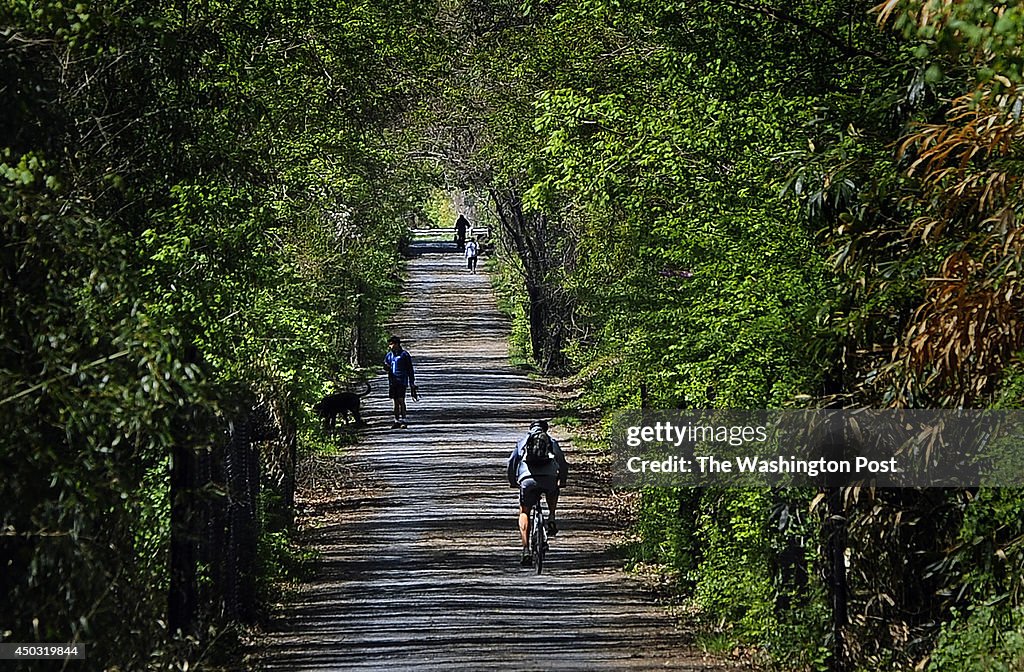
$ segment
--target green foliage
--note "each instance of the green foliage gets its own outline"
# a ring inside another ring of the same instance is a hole
[[[4,639],[95,641],[94,655],[126,668],[158,664],[140,641],[198,647],[162,633],[168,573],[171,450],[215,448],[256,399],[273,402],[278,429],[297,428],[305,450],[323,449],[308,411],[331,377],[346,378],[379,355],[381,323],[396,301],[400,247],[418,218],[447,230],[455,219],[450,185],[490,195],[499,217],[477,208],[499,242],[495,273],[503,307],[513,318],[513,356],[577,370],[588,408],[781,407],[803,402],[922,406],[957,401],[1020,406],[1020,366],[1001,349],[975,385],[928,359],[901,384],[893,376],[943,260],[1002,229],[1001,262],[975,255],[999,307],[1015,318],[1009,290],[1020,274],[1017,247],[1022,8],[1015,3],[894,0],[878,6],[833,0],[779,4],[651,1],[391,3],[344,0],[260,0],[240,12],[230,3],[12,1],[3,8],[0,86],[12,99],[0,109],[0,204],[4,245],[0,251],[0,424],[11,429],[1,451],[0,549],[9,560],[0,587],[12,608],[0,616]],[[1011,491],[852,494],[844,509],[854,618],[846,632],[852,663],[914,665],[936,640],[933,669],[1014,669],[1020,647],[1023,500]],[[822,517],[811,515],[812,492],[646,490],[640,494],[633,560],[666,566],[724,639],[763,647],[780,665],[821,669],[830,614],[820,560]],[[966,159],[931,146],[927,172],[913,153],[928,144],[922,128],[965,131],[956,124],[983,109],[992,123],[948,137],[987,138],[993,151],[967,143]],[[264,582],[291,572],[297,553],[283,532],[270,531],[258,547]],[[929,216],[949,228],[942,240],[918,230]],[[964,363],[980,359],[973,331],[962,348]],[[989,186],[950,181],[957,169]],[[993,328],[1015,344],[1009,319]],[[281,508],[270,490],[262,510]]]
[[[936,118],[959,85],[949,75],[970,68],[969,59],[949,52],[963,42],[1007,57],[996,66],[1012,70],[1014,6],[993,11],[986,3],[929,3],[947,37],[911,33],[928,23],[911,16],[923,3],[886,3],[880,11],[899,10],[898,28],[917,42],[903,45],[879,28],[869,6],[837,2],[793,3],[783,8],[755,4],[610,2],[467,5],[465,11],[473,77],[460,91],[480,101],[469,124],[486,142],[473,156],[496,191],[511,185],[546,225],[520,236],[560,261],[531,277],[524,245],[504,248],[523,268],[528,301],[537,287],[558,298],[571,320],[551,321],[551,332],[572,322],[564,350],[586,387],[584,405],[600,407],[780,407],[802,400],[833,402],[836,392],[852,403],[886,404],[901,400],[882,370],[923,299],[925,278],[948,250],[910,243],[900,229],[920,215],[933,198],[907,175],[906,159],[893,150],[911,122]],[[822,550],[807,496],[791,503],[808,518],[799,534],[778,529],[767,512],[778,504],[765,493],[709,493],[693,502],[674,491],[644,491],[640,497],[634,558],[687,572],[683,585],[710,616],[731,622],[736,639],[765,644],[780,663],[822,667],[829,609],[813,558]],[[961,500],[959,493],[894,493],[850,502],[851,606],[864,612],[851,628],[848,655],[855,660],[913,662],[905,633],[925,642],[943,613],[934,576],[921,578],[956,534]],[[797,589],[786,585],[775,561],[795,545],[813,597],[806,608],[776,608],[776,598]],[[885,633],[873,625],[876,612],[891,625]]]
[[[950,557],[950,575],[955,576],[959,597],[967,597],[973,602],[993,600],[997,603],[1006,601],[1013,606],[1024,604],[1024,495],[1015,489],[985,488],[980,490],[966,508],[957,539],[958,543]]]
[[[981,0],[952,3],[942,3],[931,0],[903,0],[885,3],[885,13],[894,12],[893,27],[916,44],[916,54],[923,58],[931,57],[946,60],[950,55],[966,57],[973,51],[989,52],[989,58],[973,65],[979,79],[983,81],[994,79],[1003,80],[1007,88],[1024,83],[1024,57],[1021,50],[1021,36],[1024,32],[1024,8],[1015,2],[997,3]],[[920,14],[924,20],[915,20]]]
[[[645,24],[643,14],[594,15],[594,9],[562,6],[549,26],[534,28],[534,39],[545,45],[529,52],[538,72],[551,72],[554,80],[535,93],[532,130],[545,142],[534,152],[527,202],[550,211],[560,209],[574,231],[573,266],[560,269],[577,323],[585,330],[568,351],[578,367],[608,369],[599,386],[599,403],[615,406],[637,394],[618,381],[648,381],[654,398],[670,406],[704,401],[710,388],[722,404],[779,404],[815,372],[793,356],[803,345],[797,340],[824,291],[822,259],[816,254],[790,203],[777,199],[779,170],[769,159],[789,147],[794,104],[760,88],[718,97],[721,73],[709,71],[698,59],[671,51],[672,38]],[[561,57],[552,43],[569,24],[592,39],[576,58],[589,64],[569,76],[546,60]],[[629,49],[612,62],[600,57],[615,45],[638,40],[647,59]],[[680,88],[694,91],[694,95],[678,96]]]
[[[721,490],[708,488],[702,492],[702,503],[697,524],[697,535],[704,543],[701,560],[695,571],[695,601],[709,617],[727,622],[735,636],[741,641],[762,642],[775,627],[772,578],[769,564],[771,559],[768,534],[768,493],[756,490]]]
[[[827,645],[828,638],[827,627],[831,616],[824,591],[820,584],[815,583],[805,587],[797,594],[793,595],[793,606],[780,617],[764,639],[764,646],[771,660],[781,669],[825,671],[829,669],[830,651]]]
[[[511,320],[509,338],[509,354],[511,364],[529,366],[530,358],[530,327],[528,319],[528,301],[522,288],[518,275],[511,264],[496,259],[488,268],[497,297],[498,309]]]
[[[696,512],[695,504],[699,501],[699,493],[689,489],[647,488],[641,491],[634,530],[636,537],[630,555],[634,561],[653,563],[667,567],[677,577],[677,581],[687,581],[691,587],[699,556],[699,551],[694,537],[697,531],[695,518]]]
[[[944,623],[928,670],[975,670],[1010,671],[1024,669],[1024,584],[1024,496],[1015,489],[980,489],[965,506],[955,545],[945,558],[932,569],[946,581],[946,591],[956,605],[951,610],[951,618]]]
[[[423,205],[423,209],[427,217],[429,223],[435,228],[443,229],[447,231],[452,229],[458,216],[450,194],[440,189],[435,189],[431,193]]]
[[[409,104],[416,79],[432,68],[420,51],[433,40],[427,3],[258,2],[242,12],[228,3],[75,2],[13,2],[1,9],[5,44],[0,56],[2,87],[10,98],[0,111],[0,128],[9,129],[0,148],[0,303],[0,422],[11,431],[0,448],[5,477],[0,488],[0,552],[6,565],[0,581],[5,600],[0,629],[5,641],[88,641],[91,658],[125,670],[174,664],[176,646],[206,648],[206,644],[165,633],[170,536],[169,457],[177,446],[203,453],[223,444],[230,422],[242,419],[254,398],[275,402],[281,431],[310,422],[306,413],[329,375],[344,378],[361,359],[376,358],[382,321],[400,284],[396,266],[408,216],[424,190],[416,168],[400,162],[410,137],[392,123]],[[269,535],[260,550],[268,576],[287,556],[283,542]]]
[[[1010,610],[1001,609],[990,603],[970,607],[965,613],[955,610],[938,641],[927,668],[931,672],[1018,672],[1024,669],[1024,607],[1018,606]]]
[[[288,581],[297,581],[310,578],[316,554],[293,541],[286,532],[268,532],[261,535],[258,548],[259,578],[258,590],[263,597],[277,597],[278,591],[276,584]]]

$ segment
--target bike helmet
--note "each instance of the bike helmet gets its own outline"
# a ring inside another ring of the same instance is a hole
[[[538,430],[547,432],[549,426],[547,421],[542,419],[538,419],[533,421],[530,426],[530,431],[534,431]]]

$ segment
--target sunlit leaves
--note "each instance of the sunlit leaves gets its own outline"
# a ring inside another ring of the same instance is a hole
[[[117,3],[15,2],[4,16],[3,88],[12,97],[0,112],[6,146],[0,147],[1,275],[0,417],[12,435],[0,454],[7,473],[0,519],[5,565],[0,584],[10,606],[0,627],[21,639],[90,640],[96,659],[128,670],[150,666],[150,646],[160,653],[167,584],[167,457],[174,448],[213,450],[256,395],[273,399],[292,414],[279,420],[292,425],[306,421],[303,403],[320,393],[327,373],[344,371],[352,361],[352,329],[362,329],[367,350],[397,285],[394,267],[405,214],[417,196],[413,169],[401,163],[406,137],[393,129],[428,65],[421,54],[431,42],[426,4],[260,0],[241,11],[226,2],[156,4],[130,0]]]

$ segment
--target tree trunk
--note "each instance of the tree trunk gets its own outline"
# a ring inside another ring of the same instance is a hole
[[[537,366],[544,372],[562,371],[566,366],[566,358],[562,350],[566,320],[569,308],[562,299],[557,284],[549,279],[552,270],[557,269],[564,259],[556,259],[557,253],[549,243],[549,239],[558,236],[550,230],[550,222],[544,214],[535,212],[524,213],[520,196],[512,189],[501,192],[492,188],[490,193],[496,207],[504,236],[521,263],[528,302],[527,315],[530,327],[532,357]]]

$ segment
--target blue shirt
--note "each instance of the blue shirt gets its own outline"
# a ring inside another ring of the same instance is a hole
[[[390,349],[385,356],[384,361],[389,373],[389,381],[407,386],[415,382],[411,356],[407,351],[403,350],[396,356]]]

